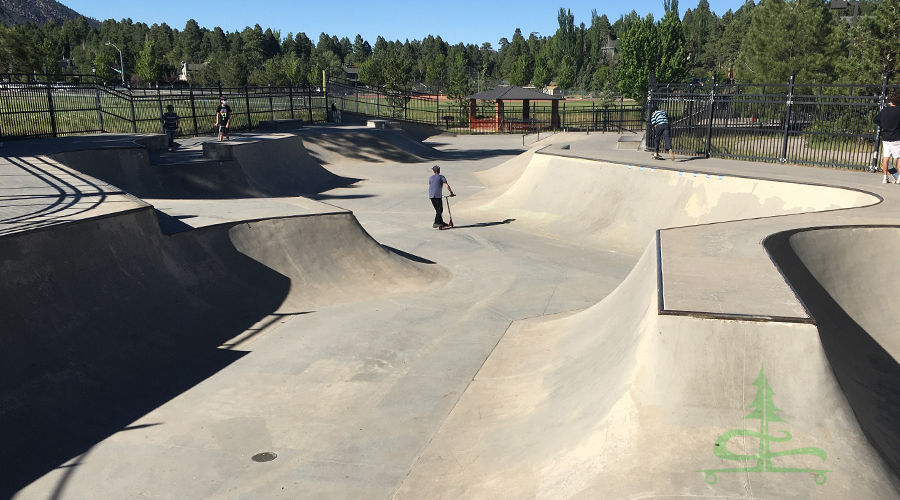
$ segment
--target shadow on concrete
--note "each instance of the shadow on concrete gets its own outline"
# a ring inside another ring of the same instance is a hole
[[[60,217],[71,219],[97,208],[107,201],[110,195],[122,195],[126,193],[112,187],[99,184],[91,177],[75,173],[63,172],[55,166],[51,165],[43,158],[26,158],[10,158],[9,162],[24,174],[35,180],[34,184],[17,187],[6,186],[0,200],[3,209],[0,218],[0,235],[12,233],[44,226],[53,223]],[[38,191],[46,194],[34,194]]]
[[[315,195],[310,195],[306,197],[319,201],[327,200],[356,199],[361,199],[370,198],[378,196],[373,194],[358,194],[338,195],[319,194]]]
[[[166,163],[151,164],[152,155],[140,147],[127,148],[68,151],[53,154],[51,158],[73,169],[106,182],[140,198],[159,199],[218,199],[284,197],[315,194],[355,184],[359,179],[336,175],[328,170],[306,150],[300,137],[293,136],[274,140],[236,144],[231,148],[234,159],[216,160],[197,156],[199,151],[185,151],[181,153],[170,153]]]
[[[863,431],[871,444],[895,473],[900,475],[900,368],[898,361],[877,342],[863,327],[854,320],[813,275],[790,245],[790,237],[804,230],[795,230],[772,235],[764,241],[764,245],[784,276],[815,320],[827,359]],[[886,297],[876,293],[871,299],[881,301]]]
[[[459,160],[479,160],[503,156],[515,156],[521,154],[525,149],[472,149],[470,150],[463,150],[441,151],[440,159],[456,161]]]
[[[0,472],[0,498],[8,498],[40,477],[87,452],[92,446],[116,433],[132,428],[128,425],[234,362],[246,353],[218,348],[276,310],[290,291],[291,280],[236,250],[228,237],[228,227],[205,228],[169,237],[161,237],[154,212],[146,208],[126,215],[61,226],[0,239],[0,297],[4,323],[0,353]],[[70,464],[66,474],[75,473],[78,465]],[[65,477],[55,493],[61,498]]]
[[[173,216],[161,211],[154,209],[161,232],[166,235],[170,235],[195,229],[193,227],[183,221],[183,219],[196,217],[194,216]]]
[[[403,251],[386,245],[382,245],[383,248],[400,256],[412,261],[425,264],[435,264],[437,263],[413,254],[409,253]]]
[[[506,219],[502,221],[468,224],[466,225],[455,225],[452,227],[444,229],[460,229],[473,228],[488,227],[508,224],[515,221],[517,219]]]

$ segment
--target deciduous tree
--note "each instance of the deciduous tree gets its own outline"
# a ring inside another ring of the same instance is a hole
[[[650,71],[657,66],[659,59],[659,46],[657,42],[656,29],[652,14],[648,14],[645,18],[633,24],[631,28],[620,40],[618,45],[620,61],[617,68],[618,88],[624,96],[643,102],[646,98]]]

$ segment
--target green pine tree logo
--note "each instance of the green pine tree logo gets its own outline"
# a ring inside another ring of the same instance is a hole
[[[768,382],[763,365],[753,385],[757,386],[756,398],[746,407],[753,410],[743,419],[760,420],[759,431],[743,429],[732,430],[724,433],[716,440],[713,450],[716,457],[725,460],[746,462],[756,459],[756,465],[734,468],[703,470],[697,471],[704,473],[707,484],[714,485],[717,481],[717,473],[740,472],[775,472],[812,473],[817,484],[821,485],[825,483],[827,470],[779,467],[772,465],[772,459],[792,455],[811,455],[821,458],[824,463],[828,455],[821,448],[809,447],[772,452],[771,443],[786,443],[792,439],[792,433],[785,431],[778,431],[776,436],[769,434],[769,424],[775,422],[786,422],[775,413],[781,411],[774,403],[772,398],[775,394]],[[746,436],[759,439],[758,453],[751,455],[736,454],[727,450],[728,441],[737,436]]]

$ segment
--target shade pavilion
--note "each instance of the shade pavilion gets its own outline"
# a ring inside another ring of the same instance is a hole
[[[482,130],[489,129],[500,131],[529,130],[533,128],[534,121],[530,107],[531,101],[551,101],[551,128],[558,128],[560,123],[558,104],[562,97],[549,95],[536,90],[515,86],[502,86],[491,90],[471,95],[467,97],[470,103],[469,110],[469,125],[470,129],[476,128]],[[476,118],[476,100],[487,100],[496,102],[496,116],[491,118]],[[505,101],[522,101],[522,117],[507,118],[504,114],[504,105]]]

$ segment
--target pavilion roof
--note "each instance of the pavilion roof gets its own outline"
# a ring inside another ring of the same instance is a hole
[[[500,100],[504,101],[515,100],[563,100],[562,96],[554,96],[532,89],[528,89],[516,86],[502,86],[491,90],[467,96],[467,99],[471,99],[490,100],[495,101]]]

